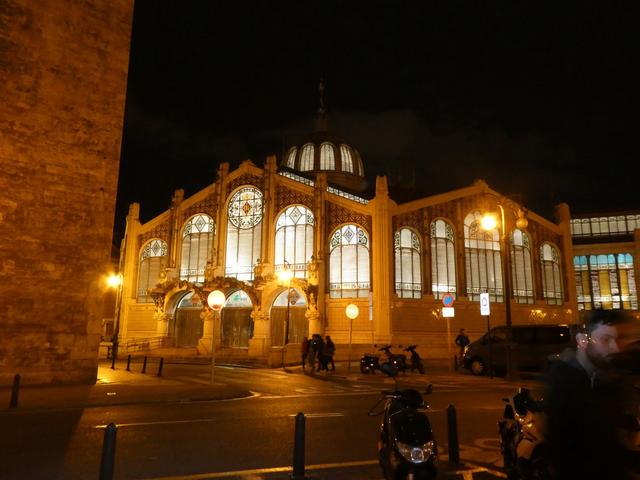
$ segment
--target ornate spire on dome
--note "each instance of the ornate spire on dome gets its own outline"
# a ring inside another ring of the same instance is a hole
[[[317,114],[316,123],[316,131],[321,132],[327,132],[327,119],[325,106],[324,99],[325,86],[324,79],[321,78],[319,85],[319,106]]]

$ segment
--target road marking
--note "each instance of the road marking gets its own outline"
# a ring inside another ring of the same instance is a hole
[[[341,417],[346,416],[342,413],[306,413],[303,415],[307,418],[316,418],[335,417]],[[289,417],[295,417],[298,415],[296,414],[290,414]]]

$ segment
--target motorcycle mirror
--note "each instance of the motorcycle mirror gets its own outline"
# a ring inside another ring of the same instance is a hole
[[[428,395],[432,393],[433,387],[432,383],[431,385],[430,383],[426,388],[424,393]]]

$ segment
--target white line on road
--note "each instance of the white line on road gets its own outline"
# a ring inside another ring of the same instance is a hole
[[[342,413],[306,413],[303,415],[307,418],[315,418],[334,417],[341,417],[346,416]],[[298,415],[296,414],[290,414],[289,417],[295,417]]]

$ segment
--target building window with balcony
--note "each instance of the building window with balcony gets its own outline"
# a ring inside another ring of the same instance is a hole
[[[307,264],[313,255],[314,241],[314,216],[309,209],[301,205],[288,206],[278,217],[276,221],[275,244],[275,255],[274,266],[276,273],[286,267],[292,269],[295,277],[306,278]]]
[[[515,229],[511,234],[510,238],[511,250],[512,287],[513,297],[517,303],[532,304],[534,301],[533,280],[529,236],[523,231],[519,229]]]
[[[255,264],[260,257],[263,213],[263,193],[255,187],[247,187],[241,188],[233,194],[229,202],[227,211],[228,215],[227,230],[225,276],[234,277],[240,280],[249,281],[253,280],[253,272]]]
[[[465,255],[465,264],[467,284],[466,288],[468,299],[479,302],[481,293],[489,293],[490,302],[504,302],[501,253],[500,244],[500,236],[497,228],[490,231],[483,230],[480,223],[482,215],[477,211],[466,215],[464,223]]]
[[[354,224],[347,224],[335,230],[330,238],[330,244],[329,285],[331,298],[339,298],[368,297],[370,288],[370,265],[369,236],[365,230]]]
[[[542,276],[543,298],[551,305],[562,305],[563,301],[563,295],[562,280],[560,264],[559,253],[556,247],[548,243],[544,243],[540,248],[541,266]]]
[[[215,226],[212,218],[205,214],[197,214],[190,218],[185,225],[183,230],[181,254],[180,267],[180,279],[201,284],[204,282],[204,273],[212,246],[213,242],[213,236],[215,232]]]
[[[395,291],[399,298],[421,298],[422,291],[421,268],[421,244],[418,236],[415,232],[408,228],[402,228],[394,234],[395,270]]]
[[[448,222],[438,219],[431,223],[430,227],[431,239],[431,259],[432,281],[432,290],[435,298],[441,298],[448,293],[456,296],[456,276],[455,237],[453,228]]]
[[[138,277],[137,298],[137,302],[142,303],[149,303],[154,301],[148,293],[148,289],[153,288],[159,281],[159,277],[162,267],[166,266],[167,252],[167,243],[159,239],[153,239],[144,245],[140,257]]]

